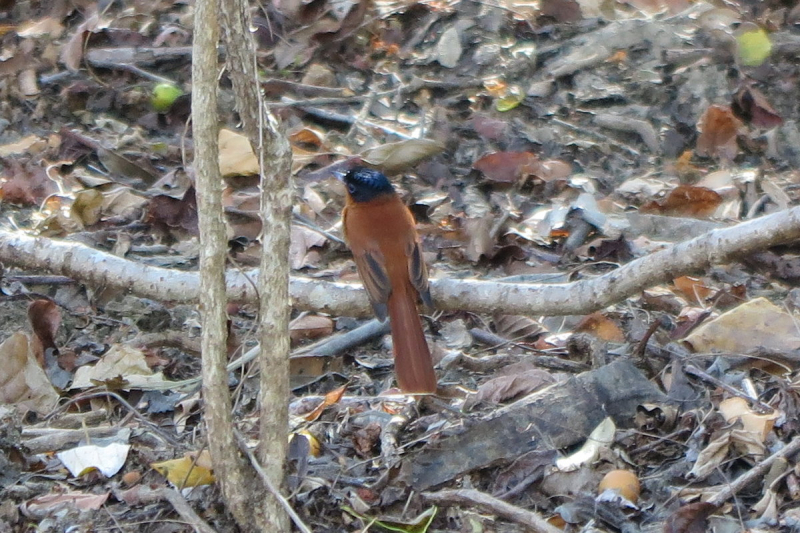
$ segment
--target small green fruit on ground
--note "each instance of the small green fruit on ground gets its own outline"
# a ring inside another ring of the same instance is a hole
[[[170,83],[159,83],[153,90],[151,101],[152,107],[158,112],[164,112],[170,109],[177,98],[183,94],[183,91],[178,87]]]

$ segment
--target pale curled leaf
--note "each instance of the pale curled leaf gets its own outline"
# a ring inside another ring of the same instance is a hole
[[[368,150],[361,155],[362,160],[367,163],[380,168],[387,174],[393,174],[414,166],[419,162],[444,152],[445,146],[440,142],[429,139],[411,139],[394,143],[385,144]]]
[[[773,349],[779,351],[791,351],[800,346],[800,337],[794,317],[765,298],[757,298],[744,303],[709,322],[703,324],[695,330],[685,339],[696,352],[705,352],[720,351],[736,353],[750,353],[759,348]]]
[[[105,446],[89,445],[81,446],[60,452],[56,454],[58,458],[67,468],[75,478],[91,470],[98,470],[107,478],[114,476],[123,466],[127,458],[131,445],[116,442]]]
[[[228,129],[222,128],[219,133],[219,158],[220,172],[223,177],[257,175],[259,171],[258,159],[253,151],[248,138],[242,134]]]
[[[569,472],[578,469],[581,465],[586,464],[596,459],[599,454],[601,449],[609,447],[613,441],[614,435],[616,430],[616,426],[611,418],[606,418],[593,430],[581,448],[569,456],[560,458],[556,461],[556,465],[559,470],[563,472]]]
[[[54,408],[58,400],[59,396],[49,381],[44,371],[37,361],[35,355],[31,349],[27,335],[21,332],[17,332],[0,345],[0,358],[4,362],[0,367],[0,404],[14,405],[25,411],[32,410],[40,414],[46,414]]]

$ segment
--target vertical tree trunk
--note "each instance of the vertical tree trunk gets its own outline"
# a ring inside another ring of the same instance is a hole
[[[193,137],[195,144],[195,168],[200,237],[200,303],[202,318],[202,356],[203,392],[208,440],[215,472],[228,507],[237,522],[244,531],[276,531],[265,518],[265,491],[243,460],[234,438],[231,404],[226,367],[227,359],[227,302],[224,272],[227,254],[227,240],[222,203],[223,182],[219,170],[217,97],[219,68],[217,47],[219,39],[218,6],[217,0],[197,0],[195,7],[192,76],[193,81],[192,100]]]
[[[221,5],[228,70],[232,82],[238,110],[245,131],[259,157],[261,174],[261,208],[263,223],[261,239],[263,250],[258,284],[260,296],[260,335],[261,401],[259,461],[276,487],[282,487],[287,444],[289,381],[289,341],[288,328],[290,315],[289,282],[289,241],[292,200],[291,171],[291,148],[274,115],[264,106],[258,73],[250,12],[247,0],[221,0]],[[275,498],[268,496],[266,511],[268,519],[272,522],[271,532],[289,531],[288,518]]]

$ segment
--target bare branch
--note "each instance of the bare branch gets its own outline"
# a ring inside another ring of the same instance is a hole
[[[477,280],[449,279],[433,279],[431,288],[434,301],[438,309],[490,313],[500,309],[509,314],[548,315],[586,314],[620,301],[649,287],[689,273],[702,271],[712,265],[735,261],[753,252],[800,239],[800,206],[729,227],[716,230],[636,260],[612,272],[596,278],[565,284],[527,284]],[[179,302],[196,301],[199,295],[198,274],[142,265],[79,244],[27,236],[21,233],[0,231],[0,259],[6,266],[63,275],[95,287],[113,288],[154,299]],[[291,279],[289,296],[295,309],[314,310],[342,316],[371,316],[371,311],[365,293],[359,284],[337,283],[296,277]],[[227,275],[228,298],[237,301],[255,301],[251,280],[245,276],[257,277],[257,270],[246,274],[230,270]]]

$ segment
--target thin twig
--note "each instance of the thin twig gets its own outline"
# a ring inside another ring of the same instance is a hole
[[[709,504],[719,507],[729,499],[751,483],[757,479],[765,475],[775,461],[782,458],[786,458],[800,452],[800,437],[796,437],[782,449],[752,467],[745,473],[729,484],[722,490],[708,501]]]
[[[238,430],[234,430],[235,435],[240,451],[246,455],[255,470],[266,487],[274,496],[299,530],[304,533],[312,533],[312,531],[302,520],[296,513],[284,496],[279,492],[259,463],[254,455],[247,445],[242,435]]]
[[[440,505],[452,506],[457,505],[467,506],[471,508],[480,508],[506,519],[527,526],[533,533],[563,533],[562,530],[551,525],[542,517],[538,514],[507,503],[494,497],[477,490],[445,490],[437,492],[425,492],[420,494],[426,501]]]
[[[737,397],[742,398],[750,402],[761,411],[765,413],[770,413],[774,412],[774,408],[760,400],[749,395],[710,375],[696,367],[692,365],[686,365],[684,369],[686,373],[695,376],[724,390]]]
[[[100,397],[110,397],[115,399],[143,424],[150,428],[154,432],[171,444],[175,446],[181,446],[179,442],[161,430],[158,426],[151,422],[145,417],[134,407],[118,394],[112,391],[104,390],[93,392],[88,392],[77,395],[55,409],[43,419],[48,420],[66,409],[74,403],[88,399]]]

